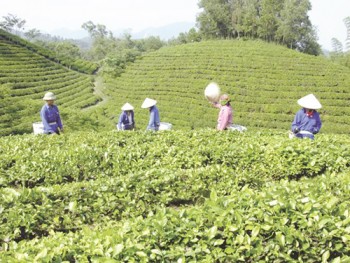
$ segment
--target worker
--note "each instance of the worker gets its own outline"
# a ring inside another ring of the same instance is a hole
[[[159,112],[157,107],[156,106],[157,101],[149,98],[146,98],[143,103],[141,107],[142,108],[148,108],[150,113],[149,121],[148,123],[147,130],[159,131],[160,121]]]
[[[217,130],[221,131],[225,130],[229,129],[228,128],[232,123],[232,119],[233,113],[232,108],[230,104],[230,100],[228,95],[227,94],[223,94],[224,95],[221,95],[218,104],[217,102],[212,103],[213,106],[220,109],[220,111],[218,117],[217,126]]]
[[[56,97],[53,92],[48,92],[44,95],[43,99],[46,103],[43,106],[40,113],[41,118],[44,128],[44,133],[47,134],[59,134],[63,131],[63,127],[60,115],[58,108],[54,103],[55,99],[56,101]]]
[[[135,128],[134,112],[134,108],[131,104],[127,103],[126,103],[121,107],[122,112],[120,115],[119,120],[117,125],[117,129],[120,130],[134,130]]]
[[[322,108],[322,106],[318,100],[312,93],[308,95],[303,97],[297,101],[302,108],[296,114],[291,126],[291,130],[294,136],[298,138],[307,138],[314,139],[314,135],[318,133],[322,127],[322,123],[319,114],[316,110]]]

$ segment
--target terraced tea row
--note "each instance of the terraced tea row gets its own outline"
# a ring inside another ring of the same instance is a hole
[[[52,55],[45,53],[45,50],[38,47],[17,37],[0,30],[0,33],[0,102],[1,102],[0,111],[2,115],[0,119],[1,127],[0,135],[9,135],[7,134],[30,132],[32,131],[32,123],[40,120],[39,113],[41,107],[43,103],[42,98],[45,92],[52,91],[58,95],[58,104],[63,106],[66,111],[74,109],[80,109],[97,103],[100,99],[93,94],[93,79],[91,76],[73,71],[67,68],[73,66],[68,64],[61,65],[62,60],[58,59],[60,63],[56,63],[55,59]]]

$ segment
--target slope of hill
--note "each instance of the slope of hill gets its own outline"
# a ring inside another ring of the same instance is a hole
[[[83,108],[96,103],[100,99],[93,95],[93,78],[89,75],[80,73],[74,70],[69,69],[68,67],[74,68],[74,66],[68,63],[63,65],[52,60],[59,60],[52,56],[45,55],[45,50],[35,46],[23,40],[4,31],[0,31],[0,135],[28,132],[32,130],[31,124],[39,119],[39,111],[43,103],[41,99],[46,91],[53,91],[58,95],[58,99],[57,103],[65,108],[78,109]]]
[[[148,54],[128,67],[125,73],[119,78],[107,81],[109,92],[113,102],[109,110],[111,116],[127,101],[135,106],[136,120],[143,128],[148,120],[147,111],[139,109],[144,98],[149,97],[157,100],[160,110],[161,120],[173,123],[174,128],[185,128],[214,127],[216,123],[217,109],[211,108],[203,95],[204,88],[209,82],[214,81],[220,85],[222,91],[231,95],[234,112],[234,123],[242,124],[251,127],[258,127],[284,129],[289,129],[295,113],[299,108],[296,102],[299,98],[310,93],[316,94],[323,106],[320,111],[324,126],[321,132],[350,133],[350,73],[349,69],[332,63],[323,58],[303,54],[277,45],[256,41],[229,41],[224,40],[203,42],[163,48],[155,52]]]

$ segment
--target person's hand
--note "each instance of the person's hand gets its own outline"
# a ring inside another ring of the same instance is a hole
[[[293,133],[296,134],[301,130],[297,127],[295,129],[294,127]]]

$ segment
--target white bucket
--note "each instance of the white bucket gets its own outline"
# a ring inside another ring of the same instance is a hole
[[[42,122],[36,122],[34,123],[33,124],[33,128],[34,134],[44,134],[44,127]]]
[[[231,124],[228,128],[228,130],[235,131],[243,132],[247,130],[248,129],[244,126],[235,124]]]
[[[161,122],[160,123],[159,130],[170,130],[172,129],[172,125],[171,123]]]

